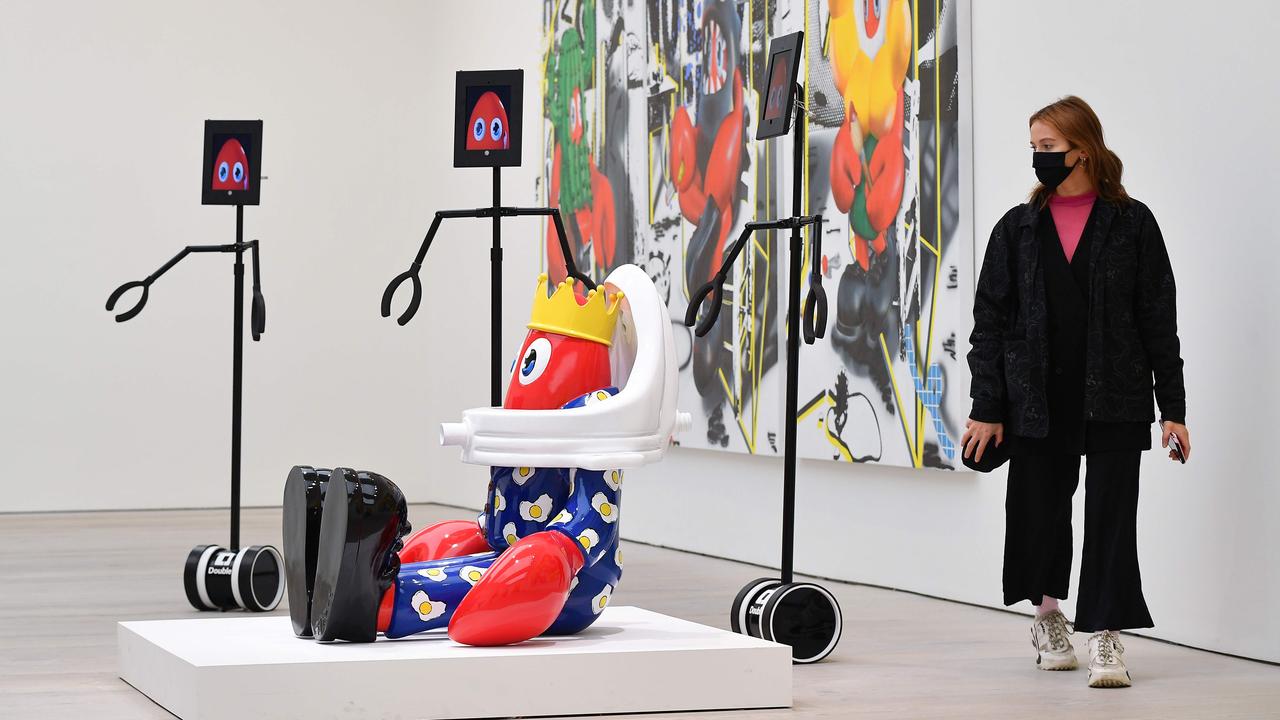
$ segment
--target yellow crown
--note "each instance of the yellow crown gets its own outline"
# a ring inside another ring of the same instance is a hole
[[[605,290],[601,288],[590,290],[587,294],[585,304],[580,304],[574,292],[572,278],[561,282],[549,297],[547,293],[548,275],[542,272],[539,276],[528,328],[595,341],[610,347],[623,293],[615,292],[607,300]]]

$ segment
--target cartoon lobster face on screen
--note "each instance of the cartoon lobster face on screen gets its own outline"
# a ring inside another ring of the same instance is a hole
[[[509,148],[509,126],[507,112],[501,100],[495,92],[489,90],[480,96],[472,110],[465,146],[467,150],[504,150]]]
[[[211,186],[215,190],[249,190],[249,164],[246,152],[241,142],[237,139],[231,138],[223,143],[215,158]]]

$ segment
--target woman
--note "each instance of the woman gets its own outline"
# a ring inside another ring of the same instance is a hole
[[[1131,683],[1117,631],[1153,626],[1142,592],[1136,549],[1136,520],[1140,452],[1151,448],[1150,424],[1155,420],[1152,395],[1159,403],[1163,445],[1176,460],[1171,435],[1188,457],[1191,449],[1185,418],[1185,392],[1176,323],[1174,278],[1164,242],[1150,209],[1128,196],[1121,182],[1122,162],[1105,144],[1100,121],[1085,101],[1070,95],[1034,113],[1029,122],[1037,184],[1028,202],[1011,209],[992,230],[976,292],[970,354],[972,411],[962,442],[965,456],[979,460],[994,447],[1009,454],[1003,582],[1006,606],[1028,599],[1037,607],[1031,633],[1040,669],[1069,670],[1078,666],[1068,624],[1057,603],[1067,597],[1072,550],[1071,501],[1078,482],[1081,455],[1086,458],[1085,533],[1075,628],[1094,633],[1088,642],[1090,687],[1127,687]]]

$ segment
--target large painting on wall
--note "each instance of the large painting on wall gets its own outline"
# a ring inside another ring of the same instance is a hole
[[[801,355],[799,449],[801,456],[852,462],[879,462],[912,467],[959,468],[957,445],[968,410],[968,376],[962,352],[972,308],[973,242],[961,180],[961,106],[968,88],[961,85],[960,19],[955,2],[892,0],[808,0],[806,26],[822,43],[808,46],[806,84],[811,119],[808,148],[808,212],[821,212],[827,220],[823,267],[835,300],[827,339]]]
[[[957,467],[954,447],[967,410],[967,384],[959,345],[971,298],[972,238],[961,217],[961,94],[957,14],[951,4],[887,0],[545,0],[541,187],[549,204],[561,208],[577,263],[598,278],[629,261],[646,269],[666,298],[680,351],[682,408],[693,413],[696,426],[680,440],[686,446],[770,455],[781,454],[782,358],[786,239],[758,232],[727,282],[721,322],[702,339],[681,324],[690,294],[709,279],[745,222],[790,213],[791,138],[754,141],[771,37],[804,29],[809,40],[802,77],[808,114],[804,206],[826,217],[823,264],[832,309],[826,339],[801,351],[799,452],[805,457],[914,466]],[[564,271],[553,231],[547,228],[547,265],[551,274]]]

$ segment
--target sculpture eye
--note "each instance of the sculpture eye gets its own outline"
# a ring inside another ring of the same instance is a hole
[[[219,181],[224,182],[228,179],[229,167],[227,162],[224,161],[219,164],[218,169],[218,177]]]
[[[500,118],[495,117],[491,122],[490,131],[490,136],[492,140],[496,141],[501,138],[503,130],[503,124]]]
[[[236,162],[233,168],[233,178],[235,182],[239,182],[243,179],[244,175],[244,170],[243,166],[241,162]]]
[[[483,139],[485,134],[486,124],[483,118],[476,118],[473,125],[473,137],[477,142]]]
[[[525,352],[523,358],[519,361],[518,376],[521,385],[527,385],[533,382],[544,373],[549,363],[552,353],[552,347],[549,341],[544,337],[540,337],[531,342]]]

